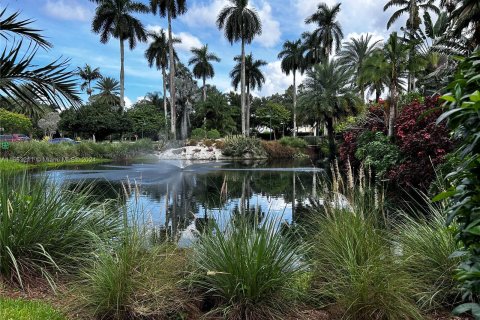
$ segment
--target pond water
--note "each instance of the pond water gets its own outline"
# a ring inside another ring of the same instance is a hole
[[[180,243],[187,243],[204,220],[213,218],[219,221],[226,221],[234,214],[241,212],[274,216],[289,224],[299,219],[309,206],[311,197],[316,195],[318,173],[322,170],[313,166],[310,161],[302,162],[196,162],[176,160],[163,160],[151,162],[124,165],[118,164],[107,164],[84,167],[53,170],[47,172],[48,178],[71,187],[79,183],[91,182],[100,201],[109,198],[115,199],[122,193],[121,199],[131,206],[141,210],[151,223],[159,229],[167,237],[177,237]]]

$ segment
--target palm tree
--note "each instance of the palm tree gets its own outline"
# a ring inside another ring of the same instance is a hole
[[[199,48],[192,48],[191,51],[194,56],[188,61],[189,65],[194,64],[193,70],[193,74],[195,78],[203,80],[203,101],[206,101],[207,92],[206,91],[206,78],[213,78],[215,73],[214,74],[214,69],[210,61],[220,62],[220,58],[217,57],[214,53],[208,52],[208,45],[204,45],[203,47]]]
[[[372,35],[367,34],[366,36],[361,36],[357,39],[352,37],[350,41],[344,44],[343,48],[339,54],[339,59],[340,63],[351,70],[353,75],[353,79],[358,87],[362,101],[365,99],[365,85],[363,73],[365,72],[365,65],[368,58],[370,57],[380,41],[380,39],[371,43]]]
[[[246,98],[247,99],[246,104],[245,112],[247,116],[245,120],[245,129],[244,134],[248,136],[250,131],[250,90],[258,89],[262,88],[263,83],[265,83],[265,78],[260,68],[268,63],[263,60],[254,60],[252,53],[244,57],[244,62],[242,65],[242,56],[237,56],[233,59],[238,62],[234,67],[230,73],[230,77],[232,78],[232,86],[237,90],[239,84],[241,84],[242,74],[242,69],[244,68],[246,91],[247,91]]]
[[[365,61],[364,65],[364,69],[359,78],[361,82],[365,84],[366,88],[368,88],[368,95],[375,93],[375,102],[379,102],[382,93],[385,89],[389,87],[389,65],[386,60],[382,49],[377,48]]]
[[[91,98],[92,91],[91,86],[91,82],[95,80],[103,78],[99,70],[99,68],[92,69],[90,65],[86,64],[84,68],[79,67],[77,68],[78,72],[77,73],[84,82],[81,85],[81,90],[85,90],[85,88],[87,93]]]
[[[313,33],[309,32],[303,32],[301,38],[303,40],[302,45],[303,54],[305,63],[305,67],[313,67],[313,66],[326,58],[325,54],[325,50],[317,37]]]
[[[425,12],[431,11],[439,14],[440,12],[439,8],[435,4],[435,0],[389,0],[385,5],[383,9],[385,11],[392,7],[399,7],[401,8],[394,12],[387,23],[387,29],[389,29],[394,22],[403,15],[406,14],[408,15],[408,19],[406,23],[407,29],[413,31],[418,30],[422,22],[420,15],[421,10]]]
[[[95,89],[99,90],[99,93],[93,96],[92,95],[92,100],[96,102],[96,103],[105,104],[112,106],[121,106],[121,100],[120,96],[121,88],[119,81],[111,77],[104,77],[96,83]]]
[[[297,133],[296,111],[297,101],[296,74],[296,72],[299,71],[303,74],[305,67],[305,60],[303,56],[303,49],[301,40],[300,39],[293,42],[287,40],[283,45],[282,51],[279,53],[278,58],[282,60],[281,65],[282,71],[289,75],[291,71],[293,74],[293,134],[295,137]]]
[[[247,135],[247,122],[249,122],[249,115],[247,111],[245,96],[246,75],[245,56],[245,44],[250,44],[256,35],[260,35],[262,31],[261,21],[255,9],[248,7],[249,0],[229,0],[230,4],[222,9],[217,18],[217,25],[219,29],[225,28],[225,36],[231,44],[240,40],[241,42],[241,94],[242,130],[242,134]]]
[[[469,43],[470,51],[473,51],[475,47],[480,45],[480,2],[477,0],[461,0],[456,8],[452,13],[452,20],[454,21],[453,34],[458,37],[464,34],[470,34]]]
[[[154,15],[156,15],[158,10],[160,17],[167,17],[168,21],[168,43],[169,49],[170,71],[170,79],[169,84],[170,84],[171,114],[171,132],[175,140],[176,138],[176,106],[175,99],[176,101],[175,88],[175,55],[173,46],[174,42],[174,38],[172,34],[172,19],[176,19],[180,15],[184,14],[187,10],[186,4],[186,0],[150,0],[150,7]]]
[[[328,6],[324,3],[320,3],[316,12],[304,21],[308,24],[316,24],[317,28],[310,34],[323,49],[324,56],[327,57],[332,54],[334,47],[337,52],[340,48],[343,37],[343,32],[340,23],[336,20],[340,10],[341,2],[331,7]]]
[[[351,75],[349,70],[343,67],[338,61],[332,60],[330,61],[326,60],[321,64],[317,64],[312,70],[308,70],[306,74],[306,78],[303,83],[303,90],[300,95],[299,100],[299,105],[304,113],[311,115],[314,114],[318,115],[317,122],[323,120],[326,124],[329,143],[330,159],[335,158],[334,120],[352,112],[359,101],[357,94],[351,89],[350,82]]]
[[[19,11],[6,16],[6,8],[0,12],[0,38],[5,39],[5,45],[0,55],[0,103],[11,104],[22,110],[26,107],[33,112],[39,112],[43,111],[42,104],[46,103],[55,107],[62,106],[78,106],[81,100],[76,89],[77,85],[74,72],[68,70],[68,60],[59,61],[60,59],[43,66],[32,62],[39,48],[47,50],[53,46],[40,34],[40,30],[29,27],[33,20],[19,20]],[[29,40],[31,44],[26,48],[21,44],[23,39]],[[13,42],[12,48],[6,48],[10,38]],[[17,35],[22,40],[15,42]]]
[[[145,56],[148,62],[150,69],[155,63],[156,69],[162,71],[163,99],[163,104],[166,128],[167,128],[168,124],[167,105],[167,97],[166,93],[167,89],[167,76],[166,71],[169,67],[169,54],[170,54],[167,36],[164,30],[159,31],[161,32],[149,32],[148,35],[152,40],[149,46],[145,52]],[[182,40],[173,37],[172,42],[175,43],[180,43]],[[174,60],[178,60],[177,52],[173,49]],[[173,121],[173,115],[171,115]]]
[[[120,105],[123,110],[125,104],[124,97],[124,85],[125,81],[124,72],[124,43],[127,39],[131,50],[135,47],[138,41],[145,42],[147,38],[144,27],[141,21],[133,16],[132,13],[148,13],[148,7],[141,3],[131,0],[97,0],[98,5],[92,23],[92,31],[100,35],[100,39],[101,43],[107,43],[112,36],[120,41]]]
[[[405,70],[408,63],[408,56],[409,46],[404,43],[403,39],[399,38],[396,32],[393,32],[390,36],[384,48],[383,52],[385,60],[389,68],[388,77],[390,93],[390,109],[388,129],[388,136],[393,137],[395,123],[397,112],[397,103],[398,93],[401,88],[401,79],[405,74]]]

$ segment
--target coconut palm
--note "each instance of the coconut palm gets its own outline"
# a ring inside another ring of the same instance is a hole
[[[389,86],[389,72],[390,70],[388,62],[386,60],[382,49],[378,48],[365,60],[363,71],[358,80],[365,84],[365,88],[368,89],[368,94],[370,95],[375,94],[375,102],[379,102],[381,95]]]
[[[206,89],[206,78],[213,78],[215,73],[214,74],[214,69],[210,61],[220,62],[220,58],[218,58],[215,54],[208,51],[208,46],[207,44],[199,48],[192,48],[191,51],[194,56],[188,61],[189,65],[194,65],[193,69],[193,73],[194,77],[198,79],[202,79],[203,83],[203,101],[206,101],[207,94]]]
[[[176,19],[178,16],[183,14],[187,11],[186,0],[150,0],[150,7],[154,15],[158,12],[161,17],[167,17],[168,23],[168,43],[169,49],[170,71],[170,78],[169,85],[171,104],[171,132],[175,140],[176,138],[176,119],[177,115],[176,112],[175,78],[175,57],[173,45],[175,41],[172,32],[172,19]]]
[[[365,36],[362,35],[358,38],[351,38],[343,47],[339,54],[339,59],[340,63],[348,68],[352,71],[353,78],[360,92],[360,96],[363,102],[365,95],[365,89],[366,85],[362,74],[365,72],[365,65],[368,58],[370,57],[380,41],[381,40],[371,41],[373,36],[368,34]]]
[[[405,44],[404,40],[398,37],[397,33],[393,32],[390,36],[383,50],[385,61],[387,63],[389,68],[388,77],[390,93],[390,109],[388,129],[388,136],[392,138],[397,112],[398,93],[402,89],[401,82],[402,77],[404,77],[406,73],[406,67],[409,60],[408,56],[409,46]]]
[[[130,50],[136,47],[137,41],[144,42],[147,40],[145,29],[141,21],[132,15],[134,13],[148,13],[148,7],[141,3],[131,0],[97,0],[98,5],[92,23],[92,31],[100,35],[100,43],[107,43],[111,37],[119,40],[120,46],[120,105],[123,110],[125,105],[124,94],[125,83],[124,70],[124,42],[128,41]]]
[[[242,67],[244,67],[245,80],[246,90],[247,91],[246,98],[246,108],[245,112],[247,116],[245,120],[245,130],[244,134],[249,135],[250,131],[250,90],[261,89],[263,84],[265,83],[265,78],[260,68],[268,63],[263,60],[255,60],[251,54],[244,57],[244,63],[242,63],[242,56],[237,56],[233,59],[238,62],[234,67],[230,73],[230,77],[232,78],[232,85],[236,90],[241,83],[242,75]]]
[[[293,135],[296,136],[297,130],[297,118],[296,114],[297,98],[296,75],[297,71],[303,74],[305,67],[305,60],[303,56],[303,49],[301,40],[300,39],[293,42],[287,40],[283,45],[282,50],[279,54],[277,58],[282,59],[281,65],[282,71],[286,73],[286,75],[293,74]]]
[[[398,10],[394,12],[390,18],[387,23],[387,29],[389,29],[394,22],[398,20],[402,15],[408,15],[408,19],[406,23],[407,29],[414,31],[419,29],[422,22],[420,15],[420,11],[426,12],[431,11],[439,14],[440,12],[439,8],[435,4],[435,0],[389,0],[385,5],[383,9],[385,11],[392,7],[400,7]]]
[[[95,103],[105,104],[113,106],[121,106],[121,97],[120,99],[121,86],[119,81],[111,77],[104,77],[98,81],[95,87],[99,92],[98,94],[92,96],[92,101],[97,102]]]
[[[241,41],[241,75],[240,79],[241,89],[241,102],[242,124],[242,134],[247,135],[247,122],[249,122],[249,115],[247,111],[245,96],[246,77],[245,54],[245,44],[250,44],[256,35],[260,35],[262,31],[262,27],[260,19],[255,9],[248,7],[249,1],[247,0],[229,0],[230,4],[223,8],[220,12],[217,18],[217,25],[219,29],[225,29],[225,36],[232,45],[234,42]]]
[[[456,9],[452,13],[451,17],[454,22],[453,33],[456,36],[462,36],[462,34],[468,34],[470,51],[473,51],[475,47],[480,45],[480,2],[477,0],[462,0],[458,2]]]
[[[99,70],[99,68],[92,69],[90,65],[86,64],[84,68],[78,67],[77,69],[77,73],[84,82],[81,85],[81,90],[86,90],[86,91],[90,98],[92,94],[91,83],[92,81],[103,78]]]
[[[40,33],[41,31],[30,27],[32,20],[20,20],[18,11],[7,16],[5,8],[0,13],[0,37],[6,41],[0,56],[0,102],[14,105],[21,110],[26,107],[33,112],[42,112],[42,104],[49,104],[54,107],[63,106],[77,105],[81,102],[76,89],[77,84],[74,78],[75,73],[68,70],[68,60],[57,60],[41,67],[33,61],[39,48],[47,50],[52,46]],[[30,46],[23,46],[23,39],[30,41]],[[7,48],[9,40],[13,41],[11,47]]]
[[[343,37],[343,32],[340,23],[336,20],[340,10],[341,2],[331,7],[327,6],[325,3],[320,3],[316,12],[304,21],[308,24],[316,24],[316,29],[311,33],[311,37],[323,48],[324,57],[328,57],[334,51],[332,50],[339,51]]]
[[[299,106],[304,114],[313,115],[317,115],[316,121],[325,121],[328,136],[330,156],[332,160],[335,156],[334,120],[339,118],[354,111],[356,105],[359,101],[357,94],[352,89],[350,85],[351,74],[349,70],[343,67],[338,61],[332,60],[331,61],[325,60],[321,64],[317,64],[313,69],[307,71],[306,78],[303,83],[303,89],[299,97]]]
[[[148,47],[145,52],[145,56],[148,62],[150,69],[154,64],[157,69],[162,71],[163,99],[163,104],[166,128],[168,124],[167,105],[167,99],[166,95],[167,87],[167,76],[166,71],[169,67],[169,55],[170,53],[167,36],[164,30],[157,32],[149,32],[148,35],[152,41]],[[172,42],[175,43],[180,43],[182,40],[173,37]],[[177,52],[173,49],[174,60],[178,60]]]

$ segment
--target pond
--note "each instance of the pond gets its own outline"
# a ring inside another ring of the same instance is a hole
[[[199,162],[175,160],[162,160],[152,162],[127,164],[109,164],[97,165],[85,168],[51,170],[47,172],[48,179],[72,188],[79,183],[92,182],[97,197],[102,201],[109,198],[117,199],[120,194],[125,195],[120,198],[129,205],[142,211],[149,221],[166,237],[177,237],[180,244],[189,242],[201,223],[207,219],[214,218],[218,221],[226,221],[234,214],[241,212],[255,214],[275,216],[289,224],[301,218],[302,213],[307,210],[312,196],[316,196],[318,175],[322,170],[313,166],[311,162]]]

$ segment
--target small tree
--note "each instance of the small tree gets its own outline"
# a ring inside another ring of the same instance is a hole
[[[50,138],[51,138],[58,128],[58,125],[61,119],[59,114],[56,112],[48,112],[43,118],[38,121],[38,127],[44,131],[44,135],[47,136],[47,133]]]
[[[32,127],[32,124],[29,118],[24,115],[8,111],[4,109],[0,109],[0,132],[13,133],[26,133],[30,131]]]
[[[257,109],[255,116],[257,117],[259,124],[263,126],[268,127],[273,131],[274,135],[274,139],[276,139],[276,131],[280,130],[289,120],[291,116],[291,112],[286,108],[282,105],[277,103],[271,102],[267,102],[265,105]]]

